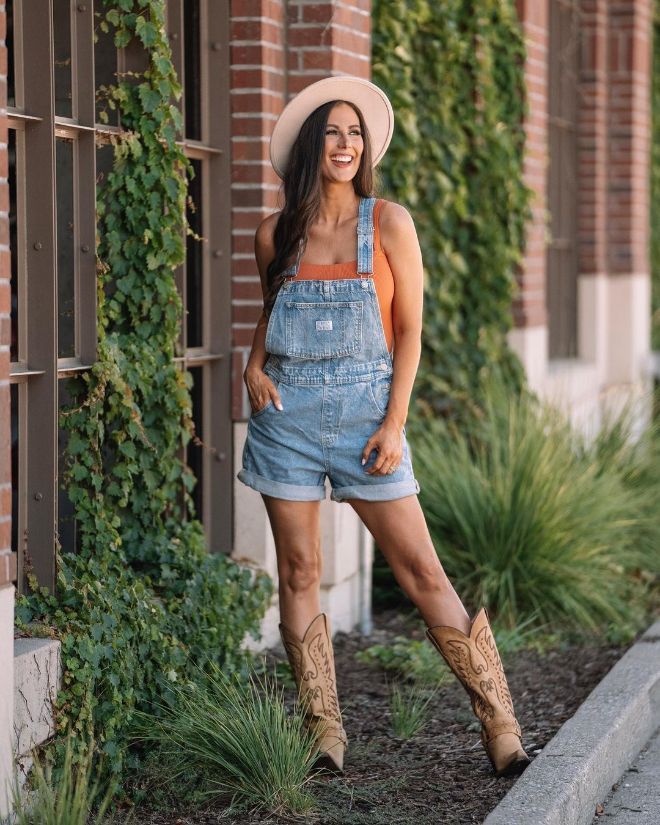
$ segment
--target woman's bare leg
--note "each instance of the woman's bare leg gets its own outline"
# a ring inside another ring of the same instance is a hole
[[[435,551],[417,495],[413,495],[389,501],[367,501],[356,499],[348,500],[372,535],[391,568],[398,583],[420,612],[427,625],[449,625],[469,634],[470,619],[466,610],[444,571]]]
[[[301,639],[310,623],[320,612],[320,581],[322,569],[322,557],[320,537],[320,501],[293,501],[276,498],[262,494],[275,540],[278,567],[280,620],[289,630]]]

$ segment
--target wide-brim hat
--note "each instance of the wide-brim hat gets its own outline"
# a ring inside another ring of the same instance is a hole
[[[284,177],[291,149],[306,118],[317,108],[327,102],[334,100],[344,100],[354,103],[360,110],[366,123],[371,139],[372,163],[375,167],[385,154],[392,137],[394,125],[394,117],[392,107],[386,94],[376,85],[365,79],[352,76],[331,76],[309,85],[296,95],[286,106],[277,120],[270,141],[270,158],[274,169],[280,178]]]

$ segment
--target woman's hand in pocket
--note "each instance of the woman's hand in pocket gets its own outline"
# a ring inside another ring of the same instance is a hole
[[[379,427],[368,440],[362,452],[362,466],[367,463],[373,450],[378,453],[371,467],[363,472],[372,475],[388,475],[396,471],[400,465],[403,455],[403,449],[402,428],[386,417]]]
[[[271,400],[277,409],[281,411],[283,408],[278,390],[271,378],[261,368],[253,368],[247,367],[243,375],[243,378],[246,385],[252,412],[255,413],[264,408]]]

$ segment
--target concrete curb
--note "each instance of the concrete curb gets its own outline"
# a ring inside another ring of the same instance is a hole
[[[660,621],[656,621],[624,655],[594,689],[583,703],[527,768],[510,791],[485,820],[484,825],[591,825],[597,804],[606,798],[614,784],[628,768],[660,723]]]

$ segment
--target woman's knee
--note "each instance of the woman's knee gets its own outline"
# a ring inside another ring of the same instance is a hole
[[[321,560],[320,551],[315,548],[302,550],[291,549],[279,559],[279,574],[280,582],[293,592],[301,592],[317,586],[320,582],[321,574]]]
[[[418,592],[428,592],[449,590],[451,585],[434,551],[411,556],[405,564],[405,575],[409,582],[409,587]]]

